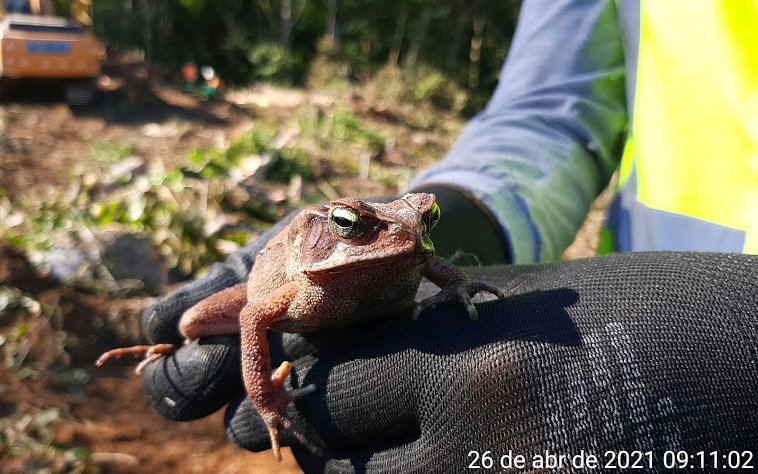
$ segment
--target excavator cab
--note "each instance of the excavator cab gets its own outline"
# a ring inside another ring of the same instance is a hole
[[[91,4],[84,0],[77,0],[70,10],[80,21],[54,15],[51,1],[41,0],[2,0],[0,28],[0,81],[18,81],[41,80],[63,86],[67,102],[74,104],[87,104],[94,98],[95,82],[100,73],[102,63],[105,58],[105,47],[81,23],[81,19],[91,21]]]

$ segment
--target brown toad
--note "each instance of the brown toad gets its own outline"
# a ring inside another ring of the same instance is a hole
[[[346,197],[332,202],[327,206],[317,205],[304,208],[288,226],[275,236],[257,256],[248,281],[210,296],[185,312],[180,321],[180,332],[189,340],[208,336],[240,334],[242,371],[246,391],[268,428],[275,457],[280,460],[278,430],[292,428],[285,408],[298,392],[285,390],[284,384],[290,370],[290,362],[284,362],[272,373],[267,330],[302,333],[374,319],[413,308],[415,295],[422,277],[426,277],[442,289],[439,293],[421,302],[412,313],[414,319],[426,308],[448,301],[461,301],[472,319],[479,317],[469,297],[482,290],[503,297],[499,289],[483,283],[472,283],[465,273],[443,258],[434,255],[434,248],[429,233],[441,216],[433,194],[414,193],[389,203],[372,203]],[[99,366],[109,358],[127,355],[148,355],[139,368],[174,349],[170,344],[116,349],[105,353],[98,361]]]

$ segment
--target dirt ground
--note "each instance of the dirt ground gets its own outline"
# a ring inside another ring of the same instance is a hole
[[[45,84],[14,83],[0,104],[0,127],[2,162],[0,186],[12,195],[22,189],[25,193],[66,186],[78,170],[94,165],[98,158],[94,152],[100,144],[127,148],[150,164],[162,163],[169,166],[186,159],[189,150],[223,147],[249,129],[255,117],[251,112],[222,100],[201,100],[152,79],[139,59],[126,56],[114,58],[104,69],[105,75],[100,78],[98,100],[91,106],[70,107],[62,99],[60,90]]]
[[[36,298],[39,302],[59,309],[60,318],[29,323],[36,336],[29,351],[41,361],[48,357],[70,370],[82,370],[88,381],[72,392],[60,375],[43,370],[24,378],[3,365],[0,369],[0,420],[22,413],[40,414],[56,408],[56,418],[51,424],[55,446],[80,446],[90,451],[85,472],[106,473],[166,472],[207,473],[300,472],[288,449],[283,463],[276,465],[270,452],[253,454],[227,443],[223,428],[223,411],[202,420],[183,423],[167,421],[152,411],[142,394],[142,380],[131,372],[132,361],[119,362],[96,370],[93,362],[103,350],[139,342],[138,318],[151,299],[114,299],[63,288],[34,271],[22,256],[0,242],[0,283],[5,282]],[[127,147],[150,166],[171,165],[185,159],[190,150],[224,146],[247,131],[256,119],[255,113],[224,100],[203,100],[148,80],[148,74],[139,61],[124,57],[108,65],[100,82],[101,96],[95,105],[71,109],[55,91],[23,86],[0,101],[0,195],[44,194],[53,188],[65,188],[82,169],[94,165],[93,145],[99,142]],[[598,201],[574,245],[567,251],[566,258],[578,258],[595,254],[597,234],[608,199],[607,195]],[[0,452],[3,473],[50,472],[69,472],[70,460],[63,459],[53,467],[34,464],[32,454]],[[55,331],[67,333],[66,351],[62,357],[59,343],[55,343]],[[265,96],[286,106],[291,97],[270,97],[278,91],[268,91]],[[0,316],[0,326],[10,324]]]
[[[64,316],[59,328],[77,340],[66,353],[68,369],[84,370],[89,379],[83,386],[83,392],[72,391],[58,374],[43,371],[22,380],[7,367],[0,369],[0,418],[15,412],[34,414],[57,408],[59,414],[52,424],[54,443],[60,446],[84,446],[90,451],[87,472],[113,473],[172,472],[205,473],[301,472],[287,449],[283,463],[277,465],[270,452],[250,453],[234,446],[225,439],[223,424],[223,411],[201,420],[182,423],[165,420],[151,409],[143,395],[141,378],[133,374],[130,361],[119,361],[103,368],[95,368],[93,362],[99,353],[126,341],[135,341],[128,334],[137,334],[136,321],[146,301],[137,299],[111,300],[104,296],[84,294],[60,287],[32,270],[21,255],[6,247],[0,247],[0,279],[37,298],[41,303],[60,307]],[[37,324],[29,324],[36,336],[30,348],[31,356],[38,360],[55,359],[55,342],[49,336],[55,328],[49,327],[43,317]],[[0,452],[4,474],[33,472],[33,456],[23,453],[16,456]],[[126,328],[111,327],[107,322],[114,318],[132,323]],[[68,472],[66,460],[62,459],[54,472]]]
[[[23,378],[8,367],[0,367],[0,422],[21,414],[40,414],[56,408],[56,418],[51,424],[55,446],[80,446],[90,451],[85,472],[106,473],[210,473],[301,472],[287,448],[283,463],[276,464],[270,452],[250,453],[234,446],[225,439],[222,411],[202,420],[181,423],[164,420],[149,407],[142,392],[142,380],[131,372],[132,361],[119,362],[98,370],[92,363],[103,350],[139,341],[138,317],[150,299],[115,299],[62,288],[33,270],[21,255],[0,243],[0,282],[16,287],[42,303],[58,308],[62,317],[53,324],[42,318],[27,325],[34,334],[29,356],[42,361],[55,346],[55,330],[67,333],[66,353],[49,357],[67,369],[84,371],[88,380],[79,391],[70,391],[61,375],[44,371]],[[166,86],[148,84],[146,71],[138,62],[130,63],[128,58],[105,69],[99,101],[92,106],[72,108],[65,104],[57,90],[21,84],[0,100],[0,193],[10,197],[47,192],[52,188],[65,188],[80,169],[91,165],[93,144],[99,141],[126,144],[149,165],[160,163],[170,166],[196,148],[222,147],[248,129],[255,117],[249,112],[223,100],[203,101]],[[60,459],[52,467],[36,461],[34,452],[4,452],[0,442],[0,469],[3,473],[70,472],[71,460]],[[24,418],[14,421],[14,430],[0,433],[8,441]],[[0,326],[10,324],[6,315],[0,314]],[[122,87],[126,79],[131,87]]]

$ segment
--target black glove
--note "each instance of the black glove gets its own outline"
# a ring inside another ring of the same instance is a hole
[[[469,269],[470,276],[499,285],[511,298],[479,305],[479,321],[470,321],[462,308],[452,305],[424,312],[418,321],[398,319],[308,335],[275,337],[273,366],[283,358],[293,361],[292,387],[315,384],[319,390],[289,406],[294,423],[321,451],[293,445],[293,452],[305,471],[461,471],[471,464],[500,470],[500,464],[523,454],[528,464],[536,461],[535,455],[595,455],[601,467],[610,461],[620,462],[619,452],[641,451],[644,471],[664,471],[676,451],[724,453],[754,449],[758,440],[758,256],[669,253],[639,253],[539,266]],[[205,415],[231,400],[225,419],[230,440],[250,450],[267,449],[269,436],[241,388],[237,344],[232,338],[208,338],[177,351],[172,357],[147,366],[145,379],[148,395],[159,412],[174,419],[190,419]],[[420,297],[434,289],[423,286]]]

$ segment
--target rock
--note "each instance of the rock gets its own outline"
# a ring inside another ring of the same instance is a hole
[[[130,234],[117,233],[112,235],[104,234],[97,235],[102,247],[102,262],[116,280],[139,280],[144,286],[144,290],[153,295],[161,294],[164,290],[168,280],[168,272],[162,259],[150,239]]]
[[[230,169],[228,180],[229,186],[234,186],[242,182],[249,179],[259,178],[270,168],[274,161],[271,154],[254,154],[250,155],[246,155],[240,158],[238,165]]]
[[[152,295],[162,294],[167,284],[168,272],[161,257],[149,239],[115,230],[105,230],[94,235],[83,231],[77,239],[67,236],[60,236],[51,250],[39,253],[35,258],[54,280],[65,284],[91,286],[98,280],[104,281],[106,288],[112,291],[129,288],[142,290]]]
[[[92,272],[90,259],[86,251],[72,239],[68,238],[57,239],[55,244],[51,250],[47,252],[43,252],[39,258],[44,267],[48,270],[50,276],[61,283],[72,284],[84,281],[88,281],[92,279]]]
[[[134,175],[142,173],[145,171],[145,161],[141,158],[137,156],[127,156],[110,167],[105,174],[101,182],[106,186],[110,186],[114,184],[123,183],[130,181]]]

